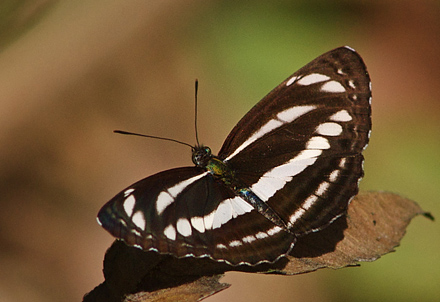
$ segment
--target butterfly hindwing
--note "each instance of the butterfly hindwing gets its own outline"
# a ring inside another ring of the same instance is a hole
[[[113,236],[124,240],[127,244],[139,247],[145,250],[152,250],[181,257],[193,256],[198,257],[208,257],[235,265],[244,262],[257,263],[263,259],[267,262],[272,262],[289,251],[294,243],[295,237],[286,231],[276,227],[268,220],[258,213],[245,201],[235,195],[202,169],[194,167],[183,167],[162,172],[144,179],[127,188],[117,195],[102,208],[98,215],[98,220],[103,227],[111,232]]]

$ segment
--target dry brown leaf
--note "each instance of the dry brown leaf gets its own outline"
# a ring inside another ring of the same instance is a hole
[[[220,291],[229,287],[231,285],[224,283],[220,283],[219,280],[223,275],[217,275],[209,277],[203,277],[193,282],[176,287],[163,289],[153,292],[143,292],[130,295],[125,298],[124,302],[146,302],[179,301],[200,301]]]
[[[374,261],[383,255],[393,251],[399,244],[411,219],[417,215],[424,214],[429,215],[420,208],[417,203],[393,193],[381,192],[368,192],[357,195],[350,205],[346,219],[347,225],[347,229],[343,231],[344,239],[337,243],[334,251],[315,257],[289,257],[291,261],[286,266],[283,270],[284,273],[291,274],[296,274],[308,272],[325,267],[337,269],[347,266],[356,265],[358,261]],[[333,226],[316,234],[316,240],[320,240],[324,242],[328,240],[328,236],[332,236]]]

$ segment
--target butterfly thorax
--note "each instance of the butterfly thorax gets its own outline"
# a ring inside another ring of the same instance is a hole
[[[215,178],[220,180],[227,185],[233,186],[231,187],[235,189],[241,186],[237,182],[233,172],[233,171],[227,164],[212,154],[210,148],[205,146],[201,146],[199,147],[195,147],[193,151],[192,159],[194,163],[197,167],[204,168],[208,172]]]

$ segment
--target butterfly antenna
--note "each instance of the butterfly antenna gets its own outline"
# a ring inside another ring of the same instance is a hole
[[[198,127],[197,123],[198,117],[198,101],[197,97],[198,93],[198,79],[196,79],[195,82],[195,130],[196,142],[197,146],[200,146],[198,135]]]
[[[191,145],[187,143],[174,139],[163,137],[154,136],[150,135],[146,135],[137,133],[130,132],[119,130],[114,130],[114,134],[115,133],[126,135],[140,136],[143,137],[152,138],[162,140],[170,141],[178,143],[184,145],[188,146],[193,149],[194,147]]]

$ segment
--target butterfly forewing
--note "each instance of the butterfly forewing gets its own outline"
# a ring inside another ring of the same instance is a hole
[[[205,257],[235,265],[241,264],[252,265],[264,262],[273,262],[287,254],[293,246],[297,237],[310,232],[321,230],[345,212],[350,200],[358,191],[358,182],[363,175],[363,157],[361,153],[367,144],[371,127],[370,113],[370,80],[363,61],[355,51],[346,46],[329,52],[312,61],[284,81],[250,110],[233,129],[223,145],[217,159],[194,167],[179,168],[162,172],[142,180],[124,190],[107,203],[98,214],[98,222],[115,237],[124,240],[127,244],[180,257]],[[204,149],[196,146],[195,150]]]
[[[219,154],[220,158],[226,160],[237,176],[265,202],[280,215],[294,233],[301,234],[317,230],[327,225],[346,210],[349,201],[358,191],[358,181],[363,175],[361,151],[367,146],[371,126],[370,113],[370,81],[364,63],[358,54],[351,49],[343,47],[322,55],[289,77],[264,98],[242,118],[227,138]]]

